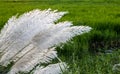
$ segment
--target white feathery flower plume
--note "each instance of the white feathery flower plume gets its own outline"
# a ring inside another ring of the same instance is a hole
[[[54,48],[50,48],[52,49],[44,49],[44,51],[40,52],[42,51],[38,49],[34,49],[28,53],[24,56],[18,61],[13,65],[11,71],[10,70],[9,74],[15,74],[19,72],[19,71],[24,72],[29,72],[31,69],[35,68],[33,67],[36,66],[39,62],[39,64],[44,63],[48,63],[53,59],[57,57],[57,54],[55,53],[57,53]]]
[[[67,66],[66,63],[62,62],[63,63],[51,64],[46,67],[39,67],[32,73],[37,74],[60,74],[65,70]],[[53,71],[53,69],[54,69],[54,70]]]
[[[17,18],[17,16],[14,16],[10,18],[1,31],[0,38],[0,65],[5,66],[6,66],[11,62],[12,62],[13,60],[14,64],[11,69],[9,73],[8,71],[8,74],[15,74],[19,72],[28,72],[34,68],[37,64],[42,65],[42,63],[47,63],[51,62],[52,59],[57,58],[57,51],[55,51],[55,47],[52,47],[61,43],[64,43],[68,41],[73,37],[90,31],[91,29],[91,27],[87,26],[72,26],[72,23],[67,21],[55,24],[55,22],[59,19],[65,14],[68,12],[57,12],[57,10],[53,11],[50,10],[52,9],[45,10],[41,10],[37,9],[29,12],[25,13]],[[34,71],[34,74],[54,74],[60,74],[62,69],[64,71],[66,66],[68,66],[65,63],[61,62],[62,63],[52,64],[45,67],[40,67]],[[62,65],[64,64],[65,66]],[[60,67],[61,65],[61,69]]]
[[[10,63],[8,62],[10,59],[10,58],[14,57],[15,53],[16,54],[27,46],[29,45],[32,40],[33,37],[40,32],[42,33],[43,32],[52,26],[54,26],[54,22],[59,19],[59,18],[65,14],[65,12],[59,12],[55,13],[54,11],[46,10],[42,11],[38,10],[32,10],[34,11],[30,11],[29,13],[26,13],[20,16],[16,21],[18,23],[14,23],[13,28],[13,30],[11,27],[9,35],[7,33],[8,37],[9,38],[4,37],[3,39],[5,40],[5,43],[1,42],[4,44],[0,49],[2,49],[1,53],[2,55],[2,59],[1,57],[0,64],[1,64],[5,66],[8,66],[6,65]],[[15,29],[14,27],[15,24]],[[2,38],[1,39],[2,41]]]

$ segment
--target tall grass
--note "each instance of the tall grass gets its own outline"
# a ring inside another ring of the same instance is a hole
[[[62,47],[63,48],[59,47],[56,49],[60,52],[58,53],[62,60],[67,61],[70,66],[70,71],[69,71],[64,74],[68,73],[69,74],[114,74],[114,72],[112,70],[112,66],[117,63],[120,63],[120,51],[117,49],[120,49],[120,1],[118,0],[73,0],[48,0],[42,1],[44,0],[37,0],[35,3],[35,0],[27,0],[23,2],[24,1],[16,0],[8,0],[4,1],[0,1],[0,29],[1,29],[10,17],[19,13],[18,15],[19,15],[27,11],[38,8],[44,10],[42,9],[46,9],[50,8],[54,10],[54,9],[58,9],[60,11],[68,11],[69,13],[60,20],[57,22],[67,20],[72,21],[76,25],[87,25],[92,27],[93,29],[90,33],[75,37],[69,42]],[[109,54],[106,54],[105,50],[112,50],[113,52]],[[0,72],[3,73],[5,69],[1,69],[4,67],[0,68]]]

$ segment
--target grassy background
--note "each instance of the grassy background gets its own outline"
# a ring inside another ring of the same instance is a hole
[[[120,49],[120,0],[22,0],[0,0],[0,29],[1,29],[10,17],[19,13],[19,15],[23,13],[37,8],[42,10],[50,8],[54,10],[54,9],[58,9],[60,11],[67,11],[70,13],[66,15],[60,20],[58,21],[66,21],[64,20],[72,21],[74,25],[87,25],[92,27],[94,29],[89,33],[74,37],[71,41],[65,44],[64,45],[61,49],[61,47],[57,47],[58,53],[62,60],[68,63],[70,67],[68,71],[64,74],[116,74],[118,73],[119,74],[120,72],[113,72],[112,69],[113,65],[119,63],[120,63],[120,50],[117,49]],[[5,73],[7,69],[2,67],[0,69],[1,74],[5,74]],[[108,49],[112,51],[112,53],[106,53]]]

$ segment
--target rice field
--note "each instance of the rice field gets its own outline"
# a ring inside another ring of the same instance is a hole
[[[58,46],[57,49],[59,56],[62,60],[68,63],[69,67],[68,71],[67,71],[63,74],[120,74],[120,71],[113,71],[112,68],[114,65],[120,63],[120,1],[118,0],[23,0],[25,1],[19,0],[0,0],[0,29],[1,29],[10,17],[17,14],[18,15],[23,14],[21,13],[27,12],[34,9],[40,9],[42,10],[50,8],[53,10],[57,9],[59,11],[66,11],[70,12],[57,22],[64,21],[72,21],[74,25],[85,25],[89,26],[93,28],[91,32],[78,36],[74,37],[72,40],[65,44],[61,47]],[[5,67],[0,66],[0,74],[6,74],[7,70],[8,72],[11,66]],[[23,74],[25,73],[20,73]]]

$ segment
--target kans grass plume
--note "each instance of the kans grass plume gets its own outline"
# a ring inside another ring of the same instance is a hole
[[[65,70],[65,66],[66,68],[67,66],[65,62],[61,62],[56,64],[51,64],[45,67],[41,65],[44,63],[50,63],[52,59],[57,58],[57,51],[55,51],[55,47],[53,46],[60,44],[60,43],[64,43],[68,41],[73,37],[90,31],[91,29],[91,27],[87,26],[72,26],[72,23],[67,21],[55,24],[55,22],[59,19],[65,14],[68,12],[58,12],[57,10],[51,11],[51,9],[46,10],[42,10],[36,9],[29,12],[23,14],[18,17],[16,16],[11,17],[5,25],[3,29],[1,30],[0,39],[0,65],[5,66],[6,66],[11,63],[9,62],[14,62],[14,64],[11,68],[11,70],[7,73],[10,74],[16,74],[20,72],[28,72],[34,68],[39,64],[40,66],[36,69],[35,69],[33,73],[36,74],[58,74]]]

